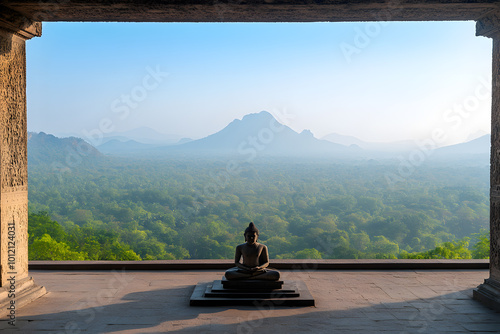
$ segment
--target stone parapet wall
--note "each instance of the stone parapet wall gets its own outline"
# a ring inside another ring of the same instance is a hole
[[[341,259],[270,259],[270,266],[276,269],[285,270],[309,271],[322,270],[441,270],[489,269],[489,260],[478,259],[480,260],[417,259]],[[204,259],[193,260],[163,260],[141,261],[29,261],[29,270],[36,270],[77,271],[82,270],[211,270],[215,269],[225,270],[234,266],[234,260]]]

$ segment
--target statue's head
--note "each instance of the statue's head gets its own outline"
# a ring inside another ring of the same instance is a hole
[[[249,226],[246,228],[244,234],[245,240],[248,244],[252,244],[256,243],[259,235],[259,231],[255,226],[253,222],[250,222]]]

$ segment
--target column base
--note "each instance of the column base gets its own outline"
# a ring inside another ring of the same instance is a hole
[[[8,309],[12,306],[12,301],[14,301],[15,309],[16,314],[20,307],[22,307],[28,304],[46,294],[47,292],[44,286],[40,286],[35,283],[32,277],[27,277],[15,282],[15,298],[12,294],[12,290],[8,284],[4,287],[0,287],[0,318],[3,318],[9,315],[12,312]]]
[[[477,288],[473,290],[473,299],[477,300],[486,306],[496,311],[500,312],[500,282],[492,279],[485,279],[484,283],[478,286]]]

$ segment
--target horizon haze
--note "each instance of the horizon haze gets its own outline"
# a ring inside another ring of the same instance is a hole
[[[83,138],[98,131],[109,136],[146,127],[175,138],[200,139],[218,131],[233,120],[263,110],[269,111],[283,123],[298,133],[308,129],[318,139],[333,134],[355,137],[364,142],[384,142],[426,140],[437,130],[444,134],[441,146],[462,142],[490,132],[491,40],[475,36],[473,22],[367,22],[363,23],[242,24],[62,23],[44,23],[44,38],[30,40],[27,45],[28,130],[36,132],[42,131],[62,136],[74,135]]]
[[[267,111],[245,115],[242,119],[235,119],[222,129],[203,138],[195,140],[184,138],[175,140],[168,136],[163,136],[151,129],[143,128],[125,133],[119,133],[108,136],[98,132],[93,133],[91,139],[75,137],[58,138],[50,134],[30,132],[30,145],[36,148],[35,156],[51,156],[51,152],[66,151],[66,160],[75,157],[80,159],[95,155],[94,151],[110,156],[133,158],[163,159],[190,158],[229,159],[229,161],[253,162],[258,158],[276,158],[313,159],[310,161],[341,161],[350,163],[371,160],[378,162],[397,159],[402,164],[409,162],[413,165],[418,166],[427,161],[467,164],[489,165],[491,135],[487,134],[462,143],[438,147],[439,137],[423,141],[400,141],[389,143],[374,143],[362,141],[351,136],[330,135],[323,139],[317,139],[308,129],[298,133],[278,120]],[[57,152],[53,159],[64,163],[64,159]],[[45,144],[50,146],[40,150]]]

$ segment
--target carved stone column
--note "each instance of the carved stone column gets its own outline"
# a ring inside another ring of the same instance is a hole
[[[473,297],[493,309],[500,310],[500,11],[493,11],[476,22],[476,35],[492,38],[493,42],[492,63],[492,98],[491,121],[491,145],[490,168],[490,277],[473,292]]]
[[[28,211],[27,143],[26,68],[26,58],[25,41],[35,36],[41,36],[41,23],[32,21],[15,12],[0,6],[0,174],[0,315],[7,311],[6,306],[13,304],[18,307],[44,293],[44,289],[35,285],[32,279],[28,277]]]

